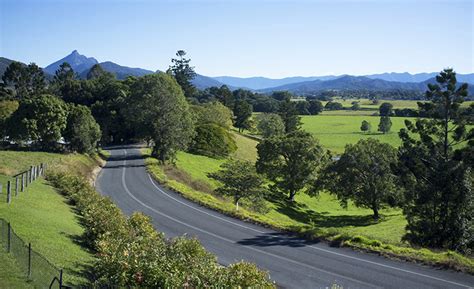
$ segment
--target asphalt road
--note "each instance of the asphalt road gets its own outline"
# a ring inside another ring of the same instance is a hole
[[[128,215],[136,211],[140,211],[152,217],[155,227],[170,237],[181,235],[196,236],[208,250],[216,254],[221,265],[243,260],[256,263],[259,267],[269,271],[271,278],[277,282],[278,286],[285,288],[330,288],[334,284],[349,288],[472,288],[474,284],[474,276],[446,270],[439,270],[411,263],[392,260],[372,254],[357,252],[347,248],[333,248],[322,242],[311,242],[283,233],[234,219],[197,205],[164,188],[151,178],[147,172],[138,148],[132,146],[109,148],[111,156],[97,179],[96,186],[99,192],[112,198],[119,207]]]

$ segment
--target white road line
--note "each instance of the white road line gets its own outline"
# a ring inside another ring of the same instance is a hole
[[[451,284],[466,288],[473,288],[467,285],[428,275],[388,265],[360,258],[339,253],[329,250],[317,247],[310,245],[307,246],[315,250],[321,251],[343,257],[348,258],[362,262],[368,263],[374,265],[411,274],[435,280],[440,281]],[[148,174],[149,179],[154,187],[163,194],[177,202],[202,213],[234,225],[240,227],[256,232],[263,234],[266,234],[267,232],[262,231],[240,224],[215,215],[200,209],[192,206],[168,194],[159,187],[155,183],[150,174]],[[273,236],[269,236],[272,238],[278,238]]]
[[[163,213],[144,203],[131,193],[126,184],[125,178],[126,166],[126,160],[125,158],[122,174],[122,184],[126,192],[130,197],[143,206],[156,213],[171,220],[200,232],[207,234],[219,239],[230,243],[235,244],[235,241],[218,235],[203,229],[194,226],[186,223],[168,215]],[[248,249],[254,251],[295,264],[317,271],[331,275],[342,279],[351,281],[360,284],[374,288],[382,288],[377,286],[358,280],[322,269],[297,261],[281,256],[252,247],[248,246],[244,247]],[[126,150],[124,149],[124,154],[127,154]]]

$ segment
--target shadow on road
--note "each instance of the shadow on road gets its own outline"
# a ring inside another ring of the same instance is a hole
[[[307,240],[300,238],[296,236],[285,233],[276,232],[274,233],[269,233],[258,236],[253,238],[244,239],[237,242],[239,244],[249,246],[249,245],[262,247],[277,246],[302,247],[318,243],[320,242],[317,240]]]

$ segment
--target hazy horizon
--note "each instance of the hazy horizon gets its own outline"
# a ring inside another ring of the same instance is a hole
[[[62,58],[75,50],[84,55],[95,58],[100,62],[111,61],[121,65],[152,70],[165,70],[178,49],[186,50],[197,72],[206,76],[263,77],[276,79],[295,76],[364,75],[395,72],[399,73],[408,72],[412,74],[428,72],[437,72],[447,67],[453,67],[459,74],[474,73],[473,1],[467,1],[284,1],[230,1],[225,3],[213,1],[71,1],[0,0],[1,31],[0,56],[28,63],[34,62],[43,67]]]

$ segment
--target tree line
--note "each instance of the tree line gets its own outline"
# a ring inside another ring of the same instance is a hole
[[[303,192],[316,196],[322,191],[328,191],[336,195],[344,207],[351,199],[355,205],[371,209],[375,219],[380,217],[379,210],[387,206],[402,207],[408,223],[405,238],[414,244],[452,249],[467,253],[474,244],[472,173],[474,137],[472,109],[462,110],[460,105],[468,96],[467,84],[457,85],[455,72],[451,69],[443,70],[436,78],[438,84],[429,84],[425,97],[428,102],[419,103],[419,112],[425,116],[414,123],[406,121],[406,128],[398,132],[403,144],[397,149],[372,139],[362,140],[353,145],[347,145],[343,154],[336,161],[312,135],[302,130],[299,115],[303,107],[311,114],[317,114],[324,108],[318,100],[294,101],[288,92],[274,92],[270,97],[241,89],[232,91],[224,85],[199,91],[190,82],[195,74],[184,51],[179,51],[167,72],[129,78],[120,81],[97,65],[90,70],[86,80],[79,80],[68,63],[63,63],[50,83],[46,81],[42,72],[34,63],[26,66],[14,62],[10,65],[4,75],[1,96],[5,101],[1,102],[0,127],[3,140],[9,143],[33,146],[46,150],[56,150],[61,139],[68,150],[88,151],[99,142],[103,144],[145,140],[153,147],[152,154],[163,163],[173,162],[179,149],[218,158],[227,156],[237,148],[229,130],[232,125],[240,130],[254,127],[252,113],[258,108],[267,112],[256,116],[257,126],[264,136],[257,146],[258,158],[255,165],[240,161],[234,161],[224,166],[221,172],[209,175],[224,184],[217,192],[233,196],[236,205],[242,200],[249,199],[260,204],[264,198],[286,195],[291,204],[297,194]],[[381,109],[386,128],[391,114],[384,105]]]

